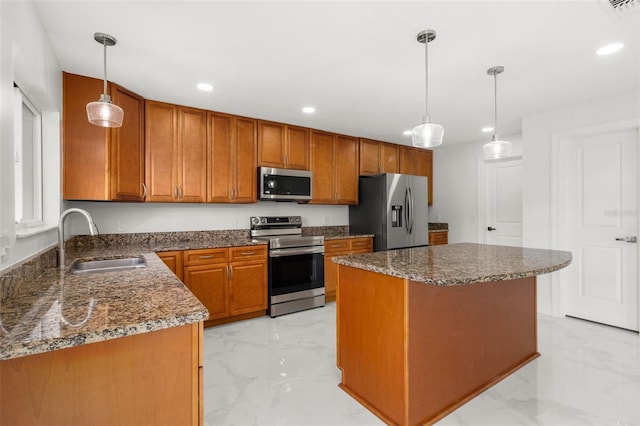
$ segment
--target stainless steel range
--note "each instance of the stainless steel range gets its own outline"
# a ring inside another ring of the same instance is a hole
[[[269,264],[268,269],[269,313],[272,317],[323,306],[325,305],[324,270],[324,236],[302,236],[302,218],[298,216],[266,216],[264,217],[251,217],[251,237],[255,239],[265,239],[269,241]]]

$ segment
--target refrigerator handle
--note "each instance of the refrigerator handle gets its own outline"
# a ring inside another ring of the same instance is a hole
[[[410,210],[409,201],[409,192],[408,187],[405,191],[404,209],[405,211],[405,222],[404,226],[407,233],[409,233]]]
[[[411,188],[408,188],[409,198],[409,205],[410,211],[409,213],[410,217],[409,230],[409,234],[413,233],[412,232],[414,219],[414,203]]]

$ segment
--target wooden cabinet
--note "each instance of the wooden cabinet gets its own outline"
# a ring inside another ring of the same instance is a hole
[[[257,316],[265,315],[267,307],[267,251],[266,246],[248,246],[240,247],[194,250],[183,251],[184,267],[184,283],[208,309],[210,314],[209,320],[205,322],[205,326],[209,326]]]
[[[428,244],[431,245],[443,245],[448,244],[448,231],[437,231],[433,232],[429,232],[428,235]]]
[[[82,424],[101,425],[204,425],[202,402],[203,396],[203,346],[202,323],[185,325],[7,360],[0,361],[0,425],[78,425]]]
[[[182,282],[183,278],[183,256],[182,251],[168,251],[166,252],[160,252],[156,253],[158,256],[169,268]]]
[[[265,167],[286,168],[290,169],[309,170],[310,168],[309,139],[310,129],[285,124],[258,120],[258,164]]]
[[[257,121],[252,119],[219,113],[208,112],[208,178],[208,188],[207,201],[221,203],[252,203],[257,201],[257,148],[256,135]]]
[[[144,201],[144,99],[136,94],[110,82],[107,89],[114,103],[124,110],[123,125],[119,128],[106,128],[94,125],[88,122],[85,104],[97,100],[103,91],[103,81],[96,79],[63,72],[62,163],[63,189],[63,198],[68,200],[125,201]]]
[[[324,267],[325,281],[325,300],[327,302],[336,300],[337,278],[338,265],[331,260],[333,257],[346,255],[373,252],[373,238],[369,237],[363,238],[356,238],[334,239],[325,241],[325,263]]]
[[[359,143],[360,160],[359,165],[359,175],[374,175],[382,173],[399,173],[399,145],[360,138]]]
[[[206,111],[153,101],[146,101],[145,106],[146,171],[147,201],[158,202],[206,202],[207,151],[206,122]]]
[[[432,205],[433,201],[433,151],[424,149],[402,146],[400,149],[400,173],[405,174],[424,176],[428,177],[428,205]]]
[[[319,131],[311,130],[311,154],[313,178],[313,198],[311,203],[318,204],[358,204],[358,168],[359,146],[356,138]]]

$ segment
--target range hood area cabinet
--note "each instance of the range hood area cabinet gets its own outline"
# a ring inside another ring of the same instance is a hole
[[[86,104],[96,100],[103,91],[103,81],[64,72],[63,78],[62,155],[63,198],[67,200],[124,201],[144,201],[144,99],[138,95],[109,81],[107,90],[113,102],[124,109],[124,118],[122,128],[106,128],[93,125],[87,119]]]
[[[313,173],[312,204],[330,204],[349,205],[358,203],[358,184],[359,142],[357,138],[320,131],[311,130],[311,169]]]
[[[264,167],[270,167],[303,170],[310,170],[310,129],[281,123],[258,120],[258,165]]]
[[[145,106],[146,173],[147,202],[168,202],[201,203],[206,202],[207,192],[206,184],[207,168],[207,111],[147,100]]]

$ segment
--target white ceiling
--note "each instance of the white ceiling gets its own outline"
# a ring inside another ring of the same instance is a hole
[[[119,44],[108,49],[108,78],[147,98],[410,145],[410,138],[401,133],[420,123],[424,114],[424,45],[416,41],[417,32],[429,28],[437,31],[437,38],[429,44],[429,112],[433,121],[445,127],[445,144],[488,141],[490,137],[479,130],[493,123],[493,78],[485,73],[490,66],[503,65],[506,71],[498,77],[499,130],[502,135],[520,134],[522,117],[555,108],[626,93],[640,94],[640,7],[631,7],[627,13],[615,14],[605,0],[549,1],[445,1],[136,1],[37,1],[36,7],[64,71],[102,78],[102,47],[93,40],[93,32],[105,32],[117,38]],[[600,58],[593,53],[599,46],[618,40],[626,47],[616,54]],[[214,92],[202,93],[194,87],[201,80],[214,84]],[[301,113],[301,107],[312,104],[318,111],[312,115]]]

